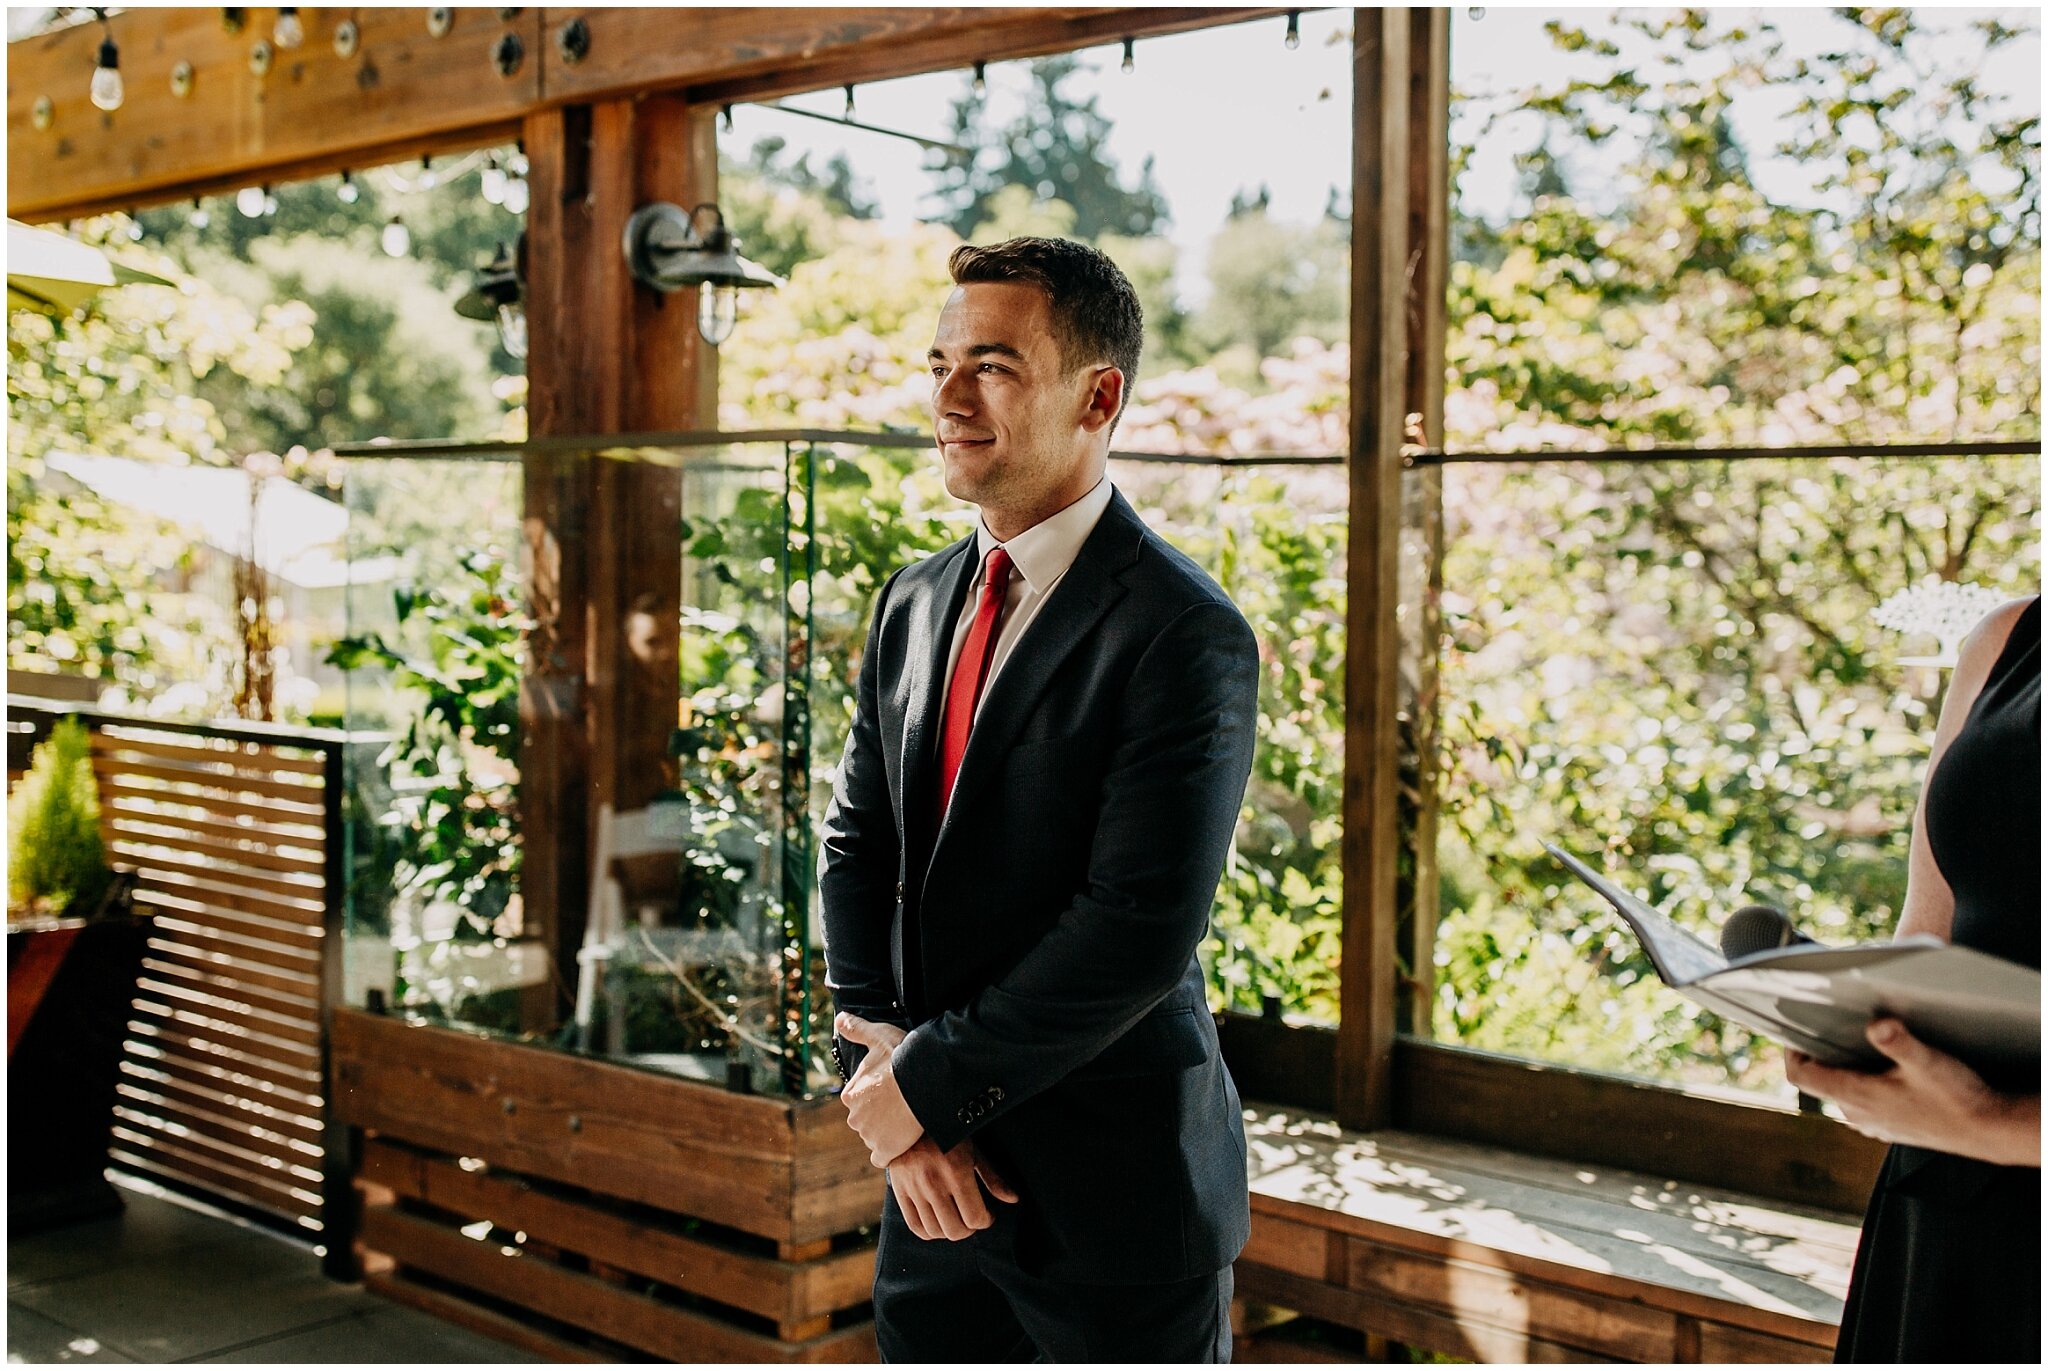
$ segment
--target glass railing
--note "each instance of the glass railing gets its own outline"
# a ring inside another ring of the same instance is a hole
[[[1543,853],[1545,840],[1582,852],[1712,943],[1721,920],[1744,903],[1775,904],[1809,935],[1834,944],[1892,937],[1904,897],[1911,825],[1957,632],[1942,622],[1941,604],[1962,602],[1953,585],[1913,605],[1893,598],[1933,582],[1980,587],[1977,604],[1948,613],[1962,627],[1988,604],[2039,590],[2040,466],[2033,455],[1451,465],[1444,468],[1442,886],[1433,1029],[1441,1040],[1662,1080],[1786,1094],[1775,1046],[1665,989],[1623,924]]]
[[[584,920],[578,948],[555,950],[521,890],[545,802],[521,793],[522,717],[572,707],[578,662],[538,671],[527,654],[552,651],[549,626],[528,620],[556,571],[543,567],[538,597],[525,545],[521,448],[394,449],[343,454],[350,535],[349,631],[333,656],[347,668],[347,726],[378,741],[351,752],[347,1001],[766,1093],[813,1093],[833,1086],[815,843],[846,737],[873,597],[890,572],[971,532],[973,510],[946,495],[927,441],[910,435],[733,435],[680,445],[580,450],[536,444],[560,470],[605,463],[676,500],[673,649],[654,624],[626,625],[621,651],[674,656],[675,709],[652,798],[622,812],[597,794],[568,820],[584,825],[594,881],[567,916]],[[1109,473],[1144,518],[1216,576],[1255,625],[1264,658],[1259,756],[1204,957],[1216,1005],[1334,1020],[1336,1004],[1345,482],[1332,462],[1239,466],[1118,458]]]

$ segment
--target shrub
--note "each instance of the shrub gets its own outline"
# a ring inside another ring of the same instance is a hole
[[[85,725],[73,717],[58,721],[47,740],[36,749],[31,766],[9,803],[10,857],[9,883],[10,907],[39,914],[61,914],[70,908],[87,909],[100,897],[111,874],[100,834],[97,784],[91,763],[91,740]]]

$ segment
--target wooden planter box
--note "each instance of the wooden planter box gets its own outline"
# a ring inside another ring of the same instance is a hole
[[[834,1098],[809,1102],[737,1095],[700,1083],[548,1049],[339,1008],[331,1026],[332,1108],[359,1136],[354,1152],[360,1218],[355,1245],[368,1287],[560,1359],[767,1362],[874,1361],[876,1353],[870,1309],[874,1243],[885,1184]]]

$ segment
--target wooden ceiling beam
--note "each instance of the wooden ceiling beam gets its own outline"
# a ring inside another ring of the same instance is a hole
[[[509,140],[527,114],[552,106],[657,92],[684,92],[693,103],[726,103],[911,75],[1284,14],[1272,8],[593,8],[457,9],[448,33],[432,36],[424,8],[301,8],[304,44],[275,54],[266,73],[252,70],[252,51],[269,37],[275,10],[249,8],[242,31],[229,33],[217,8],[129,9],[112,17],[128,98],[111,114],[90,106],[87,90],[100,38],[99,25],[81,24],[8,44],[8,215],[42,221],[165,203],[257,182],[280,182]],[[572,63],[559,44],[566,27],[582,22],[588,50]],[[510,36],[522,53],[515,71],[502,75],[493,53]],[[335,49],[336,31],[345,20],[358,25],[356,49],[346,58]],[[182,61],[193,69],[189,94],[173,93],[172,72]],[[46,97],[48,119],[38,128],[37,103]]]

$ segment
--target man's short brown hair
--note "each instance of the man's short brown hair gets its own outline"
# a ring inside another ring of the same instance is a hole
[[[1066,371],[1105,361],[1119,369],[1124,379],[1122,402],[1127,407],[1137,378],[1143,335],[1142,308],[1131,282],[1109,257],[1095,248],[1071,240],[1020,236],[988,247],[962,243],[949,257],[949,272],[954,283],[1023,282],[1038,286],[1048,296],[1054,338]]]

